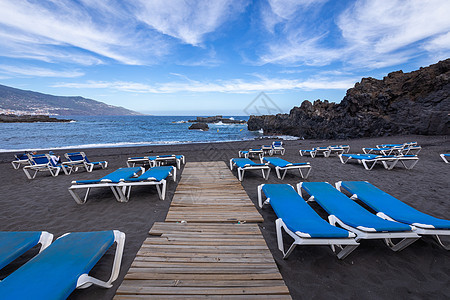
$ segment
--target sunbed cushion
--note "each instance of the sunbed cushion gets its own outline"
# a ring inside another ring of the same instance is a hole
[[[82,184],[105,183],[117,183],[123,180],[126,180],[136,175],[141,169],[140,167],[133,167],[131,168],[120,168],[109,174],[99,179],[89,180],[84,180],[74,181],[74,183],[78,184]]]
[[[3,299],[66,299],[76,287],[78,277],[83,274],[89,272],[114,242],[114,235],[112,231],[103,231],[99,232],[85,232],[71,233],[58,239],[51,245],[43,251],[10,275],[0,283],[0,294]]]
[[[17,258],[24,253],[36,245],[39,241],[42,232],[0,232],[0,269],[1,269]]]
[[[265,166],[265,164],[257,163],[256,163],[251,160],[247,158],[233,158],[232,160],[238,167],[243,168],[250,166]]]
[[[436,218],[427,214],[421,212],[408,205],[387,193],[367,182],[361,181],[346,181],[342,183],[342,187],[346,190],[353,194],[356,194],[359,199],[377,212],[382,212],[397,221],[408,224],[413,225],[414,223],[431,225],[438,229],[450,229],[450,221]]]
[[[265,161],[275,166],[282,168],[289,166],[296,166],[309,165],[306,163],[290,163],[290,162],[278,157],[264,157],[264,161]]]
[[[331,225],[319,216],[298,194],[292,187],[286,184],[265,184],[262,189],[267,198],[270,198],[270,204],[278,217],[281,218],[289,229],[294,232],[300,232],[308,234],[313,238],[345,238],[349,237],[349,232],[343,229]]]
[[[142,181],[149,180],[162,181],[160,180],[165,179],[169,176],[173,169],[173,167],[169,166],[162,166],[158,167],[155,167],[151,168],[137,178],[130,178],[125,181],[133,182],[137,182]]]
[[[366,231],[364,228],[369,228],[374,229],[379,232],[386,231],[410,231],[411,227],[407,225],[391,221],[385,220],[371,213],[340,192],[328,183],[324,182],[303,182],[302,186],[307,193],[311,196],[314,196],[314,200],[331,215],[334,215],[347,225]]]

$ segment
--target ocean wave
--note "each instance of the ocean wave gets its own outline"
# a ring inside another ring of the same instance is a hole
[[[126,147],[153,146],[162,145],[167,145],[190,144],[206,144],[211,143],[234,142],[250,140],[254,140],[256,138],[243,138],[241,139],[234,139],[215,141],[162,141],[140,142],[130,142],[108,143],[85,144],[65,146],[55,147],[36,148],[18,149],[0,149],[0,153],[5,152],[5,153],[12,152],[39,151],[56,150],[74,149],[97,148],[103,148]]]

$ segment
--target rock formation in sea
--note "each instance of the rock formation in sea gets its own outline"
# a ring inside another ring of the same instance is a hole
[[[14,115],[10,115],[0,114],[0,123],[23,123],[44,122],[70,122],[73,120],[67,119],[61,119],[50,117],[46,115],[24,115],[20,116]]]
[[[209,125],[208,127],[207,123],[199,122],[197,123],[195,123],[191,124],[189,128],[187,129],[194,130],[200,130],[205,131],[209,130]]]
[[[298,107],[294,107],[289,114],[284,114],[257,116],[250,116],[248,123],[248,130],[258,130],[263,129],[265,134],[282,134],[314,139],[321,138],[354,138],[404,134],[445,135],[449,134],[450,120],[450,58],[409,73],[404,73],[400,71],[390,73],[381,80],[370,78],[364,78],[352,88],[347,91],[346,95],[340,103],[335,103],[317,100],[312,103],[306,100]]]

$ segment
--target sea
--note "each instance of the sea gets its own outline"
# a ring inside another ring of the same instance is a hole
[[[48,122],[28,123],[0,123],[0,152],[15,152],[54,149],[120,147],[190,143],[203,143],[250,140],[264,136],[260,131],[247,131],[247,124],[209,124],[209,131],[190,130],[188,120],[196,120],[195,116],[65,116],[60,118],[74,120],[69,123],[52,123]],[[224,118],[233,118],[237,120],[248,120],[248,116],[224,116]]]

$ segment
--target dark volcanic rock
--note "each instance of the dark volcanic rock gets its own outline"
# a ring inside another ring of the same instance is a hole
[[[204,131],[209,130],[209,126],[205,123],[199,122],[200,123],[195,123],[191,125],[188,129],[193,130],[202,130]]]
[[[43,122],[69,122],[73,120],[67,119],[59,119],[47,116],[48,115],[24,115],[20,116],[14,115],[8,115],[0,114],[0,123],[22,123]]]
[[[196,120],[190,120],[187,122],[192,122],[211,123],[217,123],[221,122],[227,124],[243,124],[247,123],[243,120],[236,120],[228,118],[224,118],[220,115],[216,115],[218,116],[202,117],[197,117]]]
[[[284,114],[260,116],[250,116],[248,123],[248,130],[256,130],[263,129],[265,134],[284,134],[307,138],[352,138],[402,134],[443,135],[449,134],[450,98],[450,58],[430,66],[408,73],[398,71],[389,74],[381,80],[370,78],[364,78],[352,88],[347,91],[346,95],[339,104],[318,100],[313,103],[305,101],[298,107],[294,107],[289,114]]]

